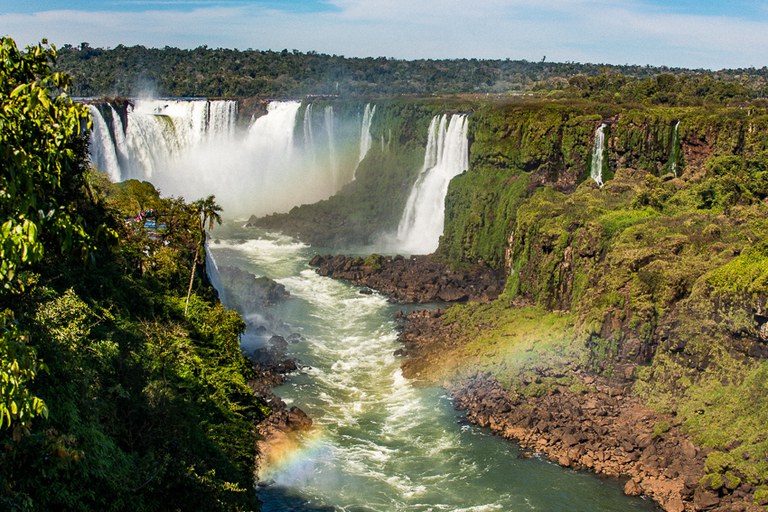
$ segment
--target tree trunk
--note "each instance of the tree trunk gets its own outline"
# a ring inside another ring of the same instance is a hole
[[[199,254],[200,244],[198,244],[195,252],[189,283],[188,290],[185,303],[185,309],[184,314],[186,318],[187,315],[189,302],[191,294],[194,279],[197,263],[198,256]]]

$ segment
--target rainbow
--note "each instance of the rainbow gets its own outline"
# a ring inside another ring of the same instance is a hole
[[[304,484],[309,480],[319,462],[327,460],[331,457],[333,448],[326,440],[321,431],[316,428],[308,432],[296,432],[286,433],[280,432],[259,443],[261,461],[258,474],[259,480],[284,486],[292,486]]]

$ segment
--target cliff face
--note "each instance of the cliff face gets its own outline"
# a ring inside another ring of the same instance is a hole
[[[472,261],[481,259],[496,267],[503,267],[519,204],[536,186],[546,186],[561,192],[572,193],[579,184],[590,180],[595,133],[600,124],[606,123],[602,175],[603,181],[608,182],[619,169],[630,169],[666,179],[678,176],[688,180],[702,178],[706,164],[712,156],[755,157],[768,148],[768,113],[765,109],[628,107],[520,100],[506,105],[490,104],[477,107],[471,116],[470,171],[453,180],[446,202],[446,220],[445,235],[438,252],[454,261]]]
[[[670,421],[657,438],[685,433],[704,452],[702,474],[681,493],[686,509],[696,510],[730,506],[751,507],[768,502],[768,438],[768,401],[757,390],[764,390],[768,371],[768,164],[768,118],[765,112],[745,109],[628,109],[587,116],[579,107],[549,106],[536,115],[521,106],[503,112],[476,112],[471,170],[453,183],[448,198],[447,225],[439,253],[458,261],[482,260],[507,270],[506,292],[491,309],[473,306],[451,309],[440,321],[449,328],[437,337],[441,360],[457,376],[480,372],[501,383],[514,395],[537,396],[562,386],[582,388],[585,375],[594,375],[630,392]],[[528,315],[515,304],[532,304],[541,309],[541,321],[527,332],[544,341],[555,332],[546,325],[551,314],[573,322],[569,332],[557,332],[568,341],[533,343],[517,339],[516,317]],[[600,123],[606,123],[604,185],[601,189],[588,178],[593,134]],[[422,342],[419,357],[430,357]]]
[[[627,492],[652,494],[667,510],[761,510],[768,502],[768,401],[763,397],[768,377],[768,113],[765,109],[627,107],[521,99],[505,103],[452,103],[400,100],[381,107],[373,128],[374,148],[362,162],[357,179],[329,201],[296,209],[288,215],[255,221],[291,232],[318,246],[367,243],[376,232],[394,229],[422,161],[426,126],[433,115],[453,111],[470,113],[470,169],[452,181],[446,200],[446,223],[437,258],[459,270],[480,262],[506,276],[506,288],[498,299],[486,304],[471,303],[413,319],[403,333],[406,375],[459,386],[455,396],[477,421],[568,464],[633,476]],[[603,124],[602,188],[590,177],[596,131]],[[613,432],[604,417],[628,424],[633,433]],[[672,465],[683,437],[685,463]],[[502,389],[503,403],[486,394],[487,389]],[[617,439],[625,444],[620,450],[607,445]],[[562,406],[575,414],[550,414]],[[597,400],[604,404],[599,408],[586,407]]]

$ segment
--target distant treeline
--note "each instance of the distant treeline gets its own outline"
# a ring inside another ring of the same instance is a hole
[[[112,49],[100,49],[83,42],[78,47],[66,45],[59,51],[58,66],[73,77],[72,93],[77,96],[136,96],[149,93],[159,96],[228,98],[257,96],[280,97],[315,95],[371,96],[398,95],[488,94],[514,92],[537,92],[589,98],[613,102],[641,101],[662,104],[691,104],[744,102],[764,98],[768,93],[768,67],[714,71],[630,65],[621,66],[597,64],[533,62],[522,60],[482,60],[478,59],[426,60],[402,60],[387,58],[349,58],[312,52],[211,49],[204,46],[189,50],[167,47],[161,49],[120,45]]]

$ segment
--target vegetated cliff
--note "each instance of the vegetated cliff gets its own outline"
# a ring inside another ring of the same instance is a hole
[[[457,307],[442,315],[430,313],[428,323],[411,322],[405,333],[407,373],[416,377],[473,383],[456,391],[458,403],[470,409],[470,417],[564,463],[634,477],[627,492],[652,494],[668,511],[760,503],[766,498],[765,401],[758,398],[766,370],[766,186],[768,115],[761,109],[625,107],[522,99],[471,105],[471,170],[453,180],[446,203],[446,227],[437,255],[459,267],[479,260],[509,275],[504,296],[492,304]],[[412,131],[401,134],[399,147],[412,151],[410,174],[401,169],[401,180],[386,177],[397,151],[380,153],[386,164],[367,176],[377,158],[374,151],[361,167],[358,181],[324,204],[298,208],[277,222],[299,216],[303,225],[296,232],[322,242],[360,240],[383,225],[393,229],[421,158],[421,140]],[[606,123],[602,190],[590,178],[595,130]],[[392,116],[402,124],[408,115],[421,116],[423,126],[433,110],[403,108]],[[612,434],[605,416],[630,426],[632,438]],[[492,399],[493,382],[500,384],[510,402]],[[514,420],[521,410],[539,423],[520,426]],[[600,397],[601,409],[579,406]],[[680,436],[689,436],[696,445],[676,443]],[[575,414],[550,414],[558,406]],[[621,403],[604,396],[625,396]]]
[[[446,224],[436,257],[457,268],[480,262],[507,275],[506,291],[493,303],[459,305],[448,310],[413,314],[403,333],[406,375],[447,384],[471,419],[567,465],[632,477],[626,492],[650,495],[667,510],[762,510],[768,502],[768,402],[762,395],[768,373],[768,201],[768,111],[760,108],[672,108],[616,105],[530,98],[448,104],[403,100],[390,104],[389,118],[374,123],[374,148],[358,170],[358,179],[331,200],[257,222],[284,228],[317,245],[364,243],[377,231],[393,230],[421,162],[426,125],[432,114],[448,111],[470,111],[470,169],[452,181],[446,201]],[[602,189],[590,177],[596,131],[604,123]]]
[[[480,109],[473,113],[471,170],[453,181],[448,196],[445,233],[438,252],[456,264],[480,259],[509,273],[504,295],[490,305],[471,304],[415,319],[404,333],[409,376],[467,384],[456,391],[458,403],[469,410],[471,418],[567,464],[634,477],[628,492],[650,494],[667,510],[763,510],[768,501],[768,400],[763,396],[768,370],[768,143],[768,114],[760,109],[687,109],[591,107],[598,115],[587,114],[587,105],[510,105],[504,109]],[[604,188],[588,179],[594,131],[606,122]],[[636,415],[631,442],[622,443],[599,418],[607,415],[625,422],[627,413]],[[682,433],[696,444],[681,455],[666,445]],[[604,414],[590,414],[587,401],[602,396]],[[492,393],[498,382],[503,399],[495,400]],[[621,413],[621,405],[632,402],[637,406]],[[605,396],[627,396],[620,403]],[[640,407],[650,407],[649,413],[637,414]],[[647,433],[652,442],[636,440]]]

